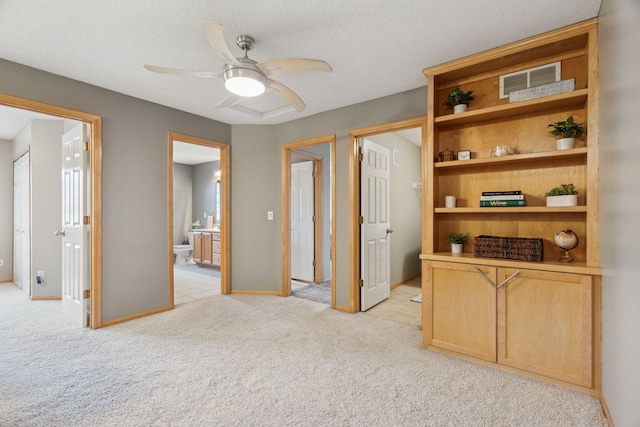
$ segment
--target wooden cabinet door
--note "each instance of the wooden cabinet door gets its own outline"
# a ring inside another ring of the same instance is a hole
[[[424,344],[449,350],[490,361],[496,361],[496,290],[488,283],[489,279],[495,284],[496,274],[496,267],[477,266],[484,276],[472,265],[442,262],[425,261],[426,282],[423,291],[423,302]]]
[[[199,263],[203,262],[202,261],[202,233],[198,232],[194,232],[193,235],[193,258],[194,262]]]
[[[558,273],[529,270],[520,270],[519,273],[498,290],[498,362],[500,363],[586,387],[592,387],[592,308],[593,304],[592,285],[592,277],[578,274]],[[516,272],[516,269],[500,268],[498,272],[498,282],[500,283]]]
[[[211,233],[202,233],[202,263],[211,265],[213,262],[213,241]]]

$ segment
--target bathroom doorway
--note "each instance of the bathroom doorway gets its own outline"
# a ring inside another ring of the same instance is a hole
[[[229,181],[229,157],[227,144],[181,134],[170,133],[168,147],[168,234],[170,293],[170,307],[220,293],[230,294],[229,271]]]

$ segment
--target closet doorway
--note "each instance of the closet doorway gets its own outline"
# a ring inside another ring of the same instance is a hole
[[[281,296],[293,295],[329,304],[335,308],[335,230],[335,134],[283,144],[281,165],[282,169],[282,283]]]

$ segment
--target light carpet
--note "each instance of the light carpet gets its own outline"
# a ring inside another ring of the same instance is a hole
[[[215,296],[178,306],[174,310],[97,330],[78,329],[60,313],[60,301],[29,301],[13,284],[0,284],[0,426],[281,426],[607,426],[597,399],[589,396],[422,349],[420,331],[414,326],[390,321],[366,313],[346,314],[305,299],[247,295]]]
[[[327,281],[327,282],[315,284],[307,284],[302,286],[292,287],[291,294],[293,296],[310,300],[326,304],[331,304],[331,281]],[[296,283],[302,283],[301,281]]]

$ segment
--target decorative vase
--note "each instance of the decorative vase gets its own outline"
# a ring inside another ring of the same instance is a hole
[[[467,109],[467,104],[458,104],[453,107],[454,113],[455,114],[462,113],[466,111]]]
[[[460,243],[451,243],[451,250],[452,254],[460,254],[463,252],[463,248],[464,244]]]
[[[571,149],[575,146],[574,145],[575,138],[563,138],[557,140],[557,150],[564,150]]]
[[[563,195],[559,196],[546,196],[546,206],[550,207],[565,206],[563,207],[570,206],[577,206],[577,195]]]

